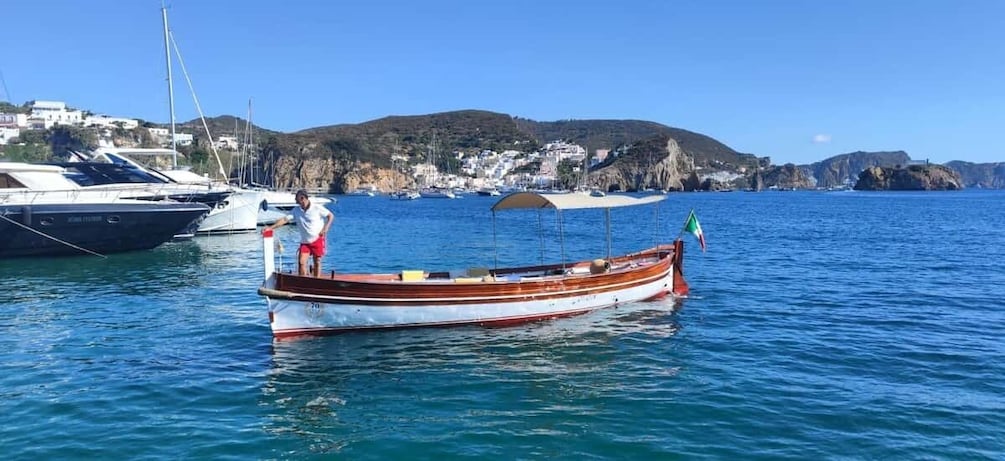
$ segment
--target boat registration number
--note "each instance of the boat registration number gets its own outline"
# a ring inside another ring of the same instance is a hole
[[[323,313],[323,305],[320,303],[313,302],[309,303],[305,306],[305,313],[307,317],[316,319],[320,317]]]

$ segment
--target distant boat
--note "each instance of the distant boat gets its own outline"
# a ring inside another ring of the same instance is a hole
[[[419,269],[408,269],[396,273],[364,274],[335,273],[319,278],[276,271],[273,230],[265,230],[263,247],[265,282],[257,291],[268,300],[270,326],[275,338],[327,334],[343,331],[462,325],[500,326],[580,314],[625,303],[686,295],[689,289],[682,272],[683,244],[681,240],[628,254],[600,259],[507,268],[473,268],[462,271],[433,272]],[[502,197],[492,208],[493,212],[512,209],[554,209],[558,214],[566,210],[589,208],[604,209],[658,203],[664,196],[638,198],[626,196],[590,197],[584,194],[544,195],[522,192]]]
[[[226,200],[221,201],[200,224],[197,233],[202,234],[227,234],[253,232],[257,229],[259,210],[263,208],[264,194],[260,191],[240,188],[220,181],[216,181],[184,169],[171,169],[161,170],[143,164],[157,163],[157,157],[173,156],[176,152],[170,149],[124,148],[100,148],[91,155],[94,161],[113,163],[137,169],[147,173],[165,177],[176,183],[210,192],[229,194]],[[140,159],[146,159],[142,164]]]
[[[369,185],[367,186],[361,186],[349,192],[347,195],[358,196],[367,196],[372,197],[377,195],[379,191],[376,187],[377,186]]]
[[[399,190],[390,194],[390,198],[393,200],[413,200],[421,198],[421,196],[418,192],[411,190]]]
[[[0,162],[0,211],[0,258],[27,257],[33,256],[98,255],[154,248],[171,239],[182,229],[186,229],[209,212],[209,207],[202,203],[178,202],[171,200],[146,200],[122,198],[122,191],[108,190],[86,190],[64,176],[65,168],[52,165],[36,165],[13,162]]]
[[[436,136],[434,132],[427,157],[426,166],[426,172],[423,181],[423,185],[419,190],[419,195],[423,198],[446,198],[453,199],[458,196],[448,187],[443,187],[438,182],[435,163],[436,151],[435,147],[436,143]]]
[[[477,194],[481,196],[500,196],[501,192],[497,189],[493,187],[493,188],[486,187],[478,189]]]
[[[420,189],[419,194],[422,198],[447,198],[452,199],[457,197],[452,190],[446,188],[432,187],[428,187]]]

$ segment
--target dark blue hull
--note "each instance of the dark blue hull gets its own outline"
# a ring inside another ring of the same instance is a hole
[[[103,254],[148,249],[153,248],[169,240],[181,229],[186,228],[209,211],[208,206],[198,203],[154,202],[139,203],[0,205],[0,258],[79,255],[93,253]]]

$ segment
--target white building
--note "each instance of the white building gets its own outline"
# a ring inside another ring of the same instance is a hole
[[[239,146],[237,138],[234,136],[220,136],[215,140],[214,144],[217,149],[230,150],[234,151],[238,150]]]
[[[194,135],[189,133],[175,133],[175,140],[178,146],[188,146],[193,144],[194,140]]]
[[[162,147],[170,147],[171,141],[171,137],[169,129],[165,128],[156,128],[152,127],[147,129],[154,141],[158,143]],[[193,134],[185,133],[179,133],[175,132],[175,139],[178,146],[185,146],[193,144],[194,138]]]
[[[545,155],[555,157],[558,161],[565,160],[570,160],[576,162],[582,162],[585,160],[587,152],[582,146],[576,144],[572,144],[559,141],[556,141],[545,145]]]
[[[86,117],[83,121],[83,125],[89,127],[96,127],[115,128],[120,127],[124,129],[133,129],[139,126],[138,120],[132,119],[111,117],[104,115],[96,115],[94,116]]]
[[[31,114],[28,118],[31,125],[36,126],[40,125],[46,129],[56,125],[77,125],[82,124],[83,116],[82,111],[74,110],[67,110],[65,103],[60,101],[47,101],[37,100],[31,102]]]
[[[167,128],[161,128],[151,127],[147,128],[148,132],[155,138],[167,138],[171,134]]]
[[[20,113],[10,114],[4,113],[0,113],[0,128],[26,128],[29,126],[27,121],[28,115]]]
[[[604,161],[610,153],[610,149],[596,149],[594,159],[592,166],[600,163]]]
[[[20,129],[17,127],[0,127],[0,145],[5,145],[9,143],[11,139],[16,138],[20,136]]]

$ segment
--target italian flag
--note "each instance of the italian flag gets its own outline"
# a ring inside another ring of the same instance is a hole
[[[706,252],[706,241],[700,225],[693,210],[692,209],[681,233],[688,232],[696,237],[703,252]]]

